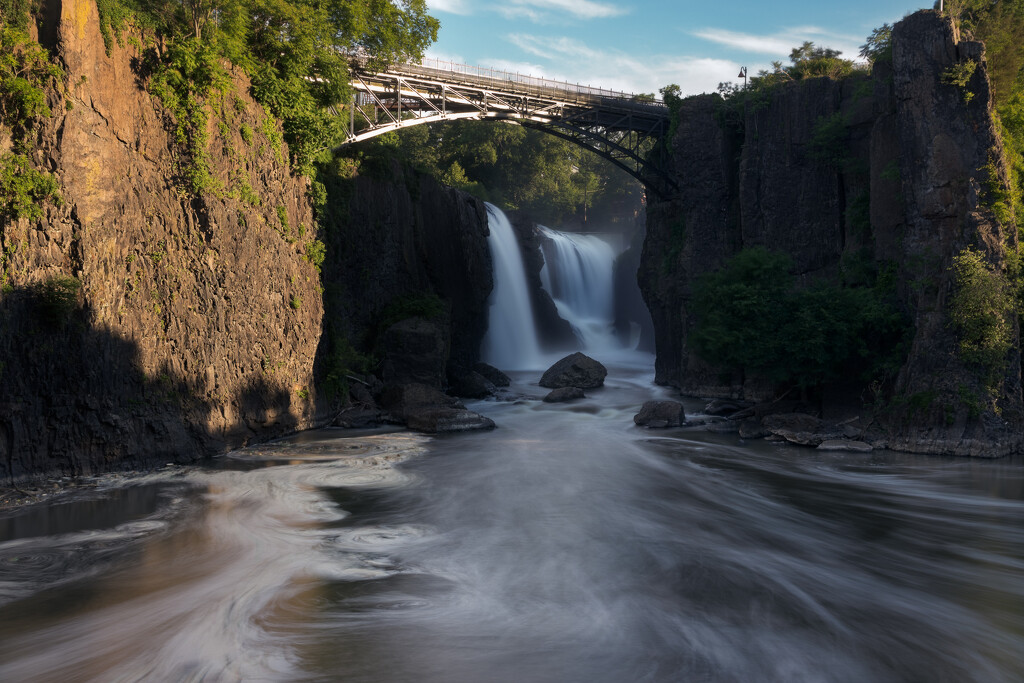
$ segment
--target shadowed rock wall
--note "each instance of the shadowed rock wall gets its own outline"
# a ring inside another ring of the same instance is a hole
[[[695,323],[688,307],[696,277],[716,269],[742,248],[760,245],[790,254],[801,280],[838,275],[845,263],[867,257],[894,269],[902,302],[915,327],[913,345],[881,416],[891,431],[893,447],[935,453],[996,455],[1019,449],[1022,419],[1018,331],[1014,328],[1015,351],[997,388],[999,411],[973,416],[964,394],[985,395],[978,370],[960,361],[947,307],[953,289],[952,258],[969,245],[982,250],[993,267],[1003,267],[1006,250],[1016,248],[1016,229],[1001,226],[985,203],[983,188],[990,159],[1001,163],[1001,147],[991,119],[991,101],[982,45],[961,40],[948,20],[928,10],[903,19],[893,31],[893,62],[877,62],[871,76],[859,75],[837,82],[825,78],[789,83],[750,101],[740,113],[713,94],[683,101],[678,131],[670,142],[679,191],[671,200],[652,203],[648,210],[648,233],[638,277],[655,325],[657,354],[656,379],[691,395],[764,399],[773,396],[776,388],[754,377],[738,377],[709,366],[687,349],[687,330]],[[943,82],[942,73],[969,58],[981,63],[967,87],[975,96],[967,101],[961,88]],[[828,120],[841,120],[846,133],[841,159],[830,155],[816,135]],[[907,397],[928,397],[925,410],[906,411]],[[998,168],[1000,182],[1006,183],[1005,169]]]

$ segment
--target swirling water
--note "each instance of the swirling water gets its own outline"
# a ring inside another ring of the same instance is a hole
[[[431,438],[406,434],[320,432],[235,454],[211,468],[153,474],[82,498],[30,509],[0,522],[0,680],[23,681],[539,681],[1024,681],[1024,463],[1019,459],[984,461],[893,454],[830,454],[690,428],[660,431],[637,429],[630,421],[641,401],[667,394],[650,384],[649,365],[621,357],[611,360],[607,386],[576,403],[550,405],[532,399],[472,404],[499,424],[495,431]],[[516,391],[540,397],[536,373],[517,373]]]

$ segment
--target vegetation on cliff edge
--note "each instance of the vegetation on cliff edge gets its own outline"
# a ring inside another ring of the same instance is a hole
[[[343,124],[331,108],[349,102],[348,60],[358,52],[379,64],[420,57],[437,35],[438,21],[427,14],[425,0],[322,2],[311,0],[192,0],[166,3],[155,0],[100,0],[99,5],[102,26],[106,34],[118,39],[129,27],[147,37],[147,60],[160,82],[170,85],[170,93],[185,106],[174,112],[192,120],[209,92],[207,81],[228,64],[242,68],[251,79],[254,97],[281,120],[295,170],[310,176],[315,162],[326,158],[327,152],[343,140]]]
[[[34,131],[39,121],[51,115],[46,93],[47,89],[60,81],[63,75],[61,68],[51,62],[48,53],[22,30],[13,26],[0,26],[0,139],[10,139],[10,150],[0,154],[0,235],[4,222],[24,217],[34,219],[42,216],[42,204],[47,201],[57,203],[61,201],[56,180],[49,172],[37,170],[28,155],[35,146]],[[9,10],[6,5],[0,5],[3,19],[7,20]]]

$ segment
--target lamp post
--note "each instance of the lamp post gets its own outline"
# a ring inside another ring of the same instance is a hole
[[[738,75],[739,78],[743,78],[744,82],[744,90],[747,86],[747,66],[742,66]]]

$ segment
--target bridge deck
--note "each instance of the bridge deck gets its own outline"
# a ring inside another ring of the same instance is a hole
[[[670,112],[664,104],[641,99],[636,95],[624,92],[541,78],[513,72],[470,66],[456,63],[425,59],[419,64],[406,63],[392,65],[387,69],[387,74],[420,78],[451,86],[478,87],[506,95],[541,98],[573,106],[590,108],[595,107],[625,113],[641,113],[651,116],[668,118]]]
[[[670,109],[662,103],[627,93],[540,78],[517,73],[428,60],[418,64],[393,64],[382,70],[374,69],[366,60],[357,60],[353,63],[351,84],[358,96],[349,108],[349,131],[346,145],[404,127],[457,119],[510,120],[556,135],[601,155],[660,194],[676,184],[666,167],[666,148],[658,143],[669,129]]]

